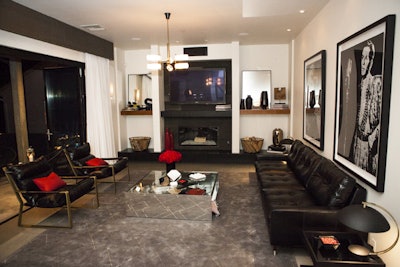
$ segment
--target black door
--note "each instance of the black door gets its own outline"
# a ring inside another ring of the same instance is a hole
[[[70,142],[86,140],[85,97],[83,71],[80,67],[72,67],[70,68],[66,68],[48,69],[44,71],[44,75],[46,98],[46,111],[47,127],[46,131],[49,149],[50,151],[63,143],[63,138],[68,137]]]
[[[25,75],[24,79],[25,91],[27,114],[29,145],[33,147],[37,156],[47,154],[54,150],[56,146],[62,145],[64,138],[69,137],[70,142],[73,136],[79,142],[86,139],[85,97],[83,70],[79,67],[66,67],[62,68],[55,68],[32,71],[29,75]]]

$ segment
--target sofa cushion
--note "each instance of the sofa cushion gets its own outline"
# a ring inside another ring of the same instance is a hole
[[[36,178],[48,176],[52,172],[51,167],[48,162],[44,157],[39,157],[36,161],[27,163],[26,164],[16,165],[9,166],[8,168],[12,173],[13,178],[17,185],[20,190],[35,191],[40,190],[33,181],[33,178]]]
[[[316,206],[313,200],[305,189],[301,189],[289,187],[284,188],[265,188],[261,190],[264,206],[268,220],[270,218],[270,214],[272,210],[279,209],[293,209],[311,207]]]
[[[71,203],[88,192],[93,188],[94,183],[94,179],[83,179],[76,184],[67,185],[59,189],[59,191],[69,191]],[[48,194],[43,196],[37,197],[30,204],[31,206],[46,207],[46,208],[59,207],[65,206],[67,204],[66,201],[65,194],[59,193],[52,194]]]
[[[38,186],[40,190],[45,191],[53,191],[58,189],[66,185],[66,182],[61,179],[56,173],[52,172],[47,176],[45,177],[37,178],[33,179],[33,182]]]
[[[72,153],[73,155],[73,157],[71,157],[75,160],[78,160],[88,156],[90,153],[90,144],[88,143],[86,143],[74,149]]]
[[[86,165],[91,166],[104,166],[109,165],[106,161],[100,158],[95,158],[97,157],[93,158],[85,162]]]
[[[294,173],[290,172],[290,173],[281,172],[273,173],[267,173],[267,174],[260,172],[262,173],[257,173],[257,176],[261,189],[268,188],[283,187],[287,187],[287,186],[299,188],[304,188],[295,177]]]
[[[319,205],[331,207],[342,207],[348,204],[349,199],[354,189],[356,183],[354,179],[346,174],[341,170],[331,161],[327,159],[323,158],[316,172],[313,173],[310,178],[306,187],[308,192],[311,194],[317,204]]]
[[[319,154],[318,154],[312,149],[308,147],[307,147],[302,150],[301,156],[301,160],[300,160],[294,165],[290,165],[290,166],[296,174],[297,179],[305,186],[307,185],[309,179],[312,174],[318,167],[322,158]]]

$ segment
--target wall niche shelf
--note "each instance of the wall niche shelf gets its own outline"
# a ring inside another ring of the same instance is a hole
[[[290,109],[253,109],[249,110],[240,110],[240,114],[243,115],[247,115],[264,114],[290,114]]]
[[[121,115],[152,115],[152,110],[121,110]]]

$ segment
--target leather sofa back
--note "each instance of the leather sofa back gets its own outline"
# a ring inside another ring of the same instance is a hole
[[[302,146],[304,147],[299,148],[299,155],[296,156],[294,161],[288,163],[290,167],[294,172],[296,174],[296,178],[301,182],[303,186],[306,186],[310,177],[315,171],[318,167],[320,163],[322,157],[319,155],[312,149],[304,145]]]
[[[16,184],[20,190],[24,190],[31,191],[40,190],[33,181],[34,178],[44,177],[49,175],[52,170],[50,165],[46,159],[42,156],[37,159],[36,161],[23,164],[8,166],[7,169],[11,172],[11,176],[12,176]]]
[[[73,155],[72,159],[74,160],[78,160],[86,157],[90,155],[90,145],[89,143],[86,143],[72,150]]]
[[[315,201],[317,205],[324,206],[340,208],[348,205],[350,197],[352,196],[356,183],[355,179],[349,176],[341,170],[331,161],[322,157],[321,158],[321,162],[319,165],[317,170],[310,177],[306,186],[307,191],[311,194]]]

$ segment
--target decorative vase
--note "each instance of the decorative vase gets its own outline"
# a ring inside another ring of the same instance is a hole
[[[252,109],[253,101],[252,97],[249,95],[248,95],[246,99],[246,109]]]
[[[167,174],[170,170],[175,169],[175,162],[171,162],[173,163],[166,163],[166,172]]]
[[[165,130],[165,150],[170,150],[171,148],[171,141],[169,131],[167,127]]]
[[[245,99],[241,99],[240,104],[240,109],[243,110],[245,109]]]
[[[261,95],[260,104],[260,105],[262,109],[267,109],[269,100],[268,99],[268,92],[266,91],[262,91]]]
[[[309,103],[310,108],[314,108],[314,107],[316,103],[315,95],[315,91],[314,90],[310,92],[310,96]]]

